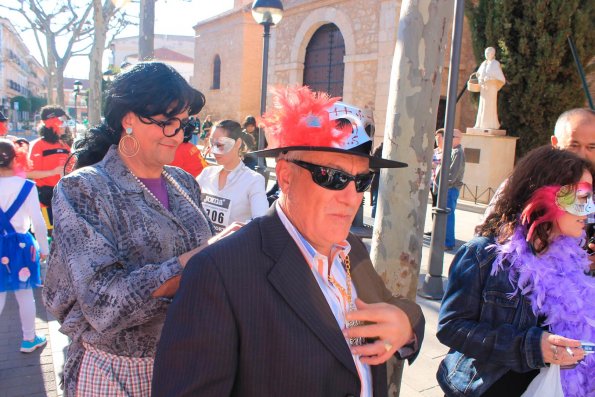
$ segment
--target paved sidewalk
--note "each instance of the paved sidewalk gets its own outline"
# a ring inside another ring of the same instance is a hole
[[[19,351],[22,335],[17,302],[12,292],[8,293],[4,310],[0,317],[0,397],[14,397],[18,396],[39,397],[45,396],[52,397],[58,396],[58,389],[54,369],[54,360],[52,352],[52,342],[49,336],[48,319],[41,297],[41,289],[36,289],[35,294],[37,312],[36,329],[37,334],[44,334],[49,338],[46,346],[31,353],[25,354]]]
[[[434,301],[422,298],[418,296],[417,301],[422,308],[426,319],[425,335],[420,354],[412,366],[405,366],[401,388],[401,397],[443,397],[444,394],[438,385],[436,378],[436,373],[441,360],[449,350],[437,340],[436,335],[438,320],[438,314],[440,306],[440,301]],[[455,235],[457,239],[457,248],[472,238],[475,226],[481,221],[485,207],[460,201],[455,214]],[[428,266],[430,238],[424,238],[419,286],[423,282]],[[454,256],[454,251],[445,253],[443,265],[443,277],[447,278],[449,266]],[[430,231],[432,224],[430,206],[426,218],[426,231]]]
[[[55,397],[62,396],[62,390],[58,387],[60,374],[62,370],[68,338],[59,332],[59,324],[44,309],[39,288],[35,291],[37,311],[36,329],[38,333],[44,333],[48,338],[48,345],[30,354],[24,354],[19,351],[21,334],[18,307],[13,293],[8,293],[6,305],[4,311],[0,316],[0,397],[13,397],[22,396],[33,397],[42,396]],[[439,301],[432,301],[417,297],[417,301],[422,306],[426,319],[426,328],[425,339],[419,356],[413,365],[405,368],[401,389],[401,397],[442,397],[443,394],[437,384],[435,376],[438,365],[447,349],[438,342],[435,336],[439,306]],[[479,221],[483,212],[481,207],[460,202],[456,214],[456,227],[457,247],[472,238],[474,227]],[[427,266],[430,239],[425,237],[424,242],[420,280],[422,282]],[[449,265],[453,257],[454,252],[446,252],[444,261],[443,276],[447,275]],[[431,230],[431,211],[428,205],[425,231]],[[368,206],[363,213],[369,216],[370,210]]]

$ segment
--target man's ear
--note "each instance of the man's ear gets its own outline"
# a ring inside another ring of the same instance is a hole
[[[284,160],[278,160],[276,164],[276,172],[277,182],[281,191],[285,193],[288,191],[290,178],[292,171],[290,163]]]
[[[553,147],[558,147],[558,140],[556,136],[554,135],[552,135],[551,138],[551,143]]]

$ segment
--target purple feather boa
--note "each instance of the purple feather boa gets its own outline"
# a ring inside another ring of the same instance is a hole
[[[546,251],[536,256],[525,239],[526,232],[523,227],[517,227],[511,239],[502,245],[497,244],[493,246],[499,254],[493,264],[491,275],[495,275],[498,271],[509,271],[509,281],[518,288],[511,295],[519,293],[530,298],[533,312],[537,316],[545,316],[545,323],[552,333],[579,340],[595,342],[595,278],[584,275],[590,263],[586,253],[580,246],[580,239],[564,236],[556,237]],[[595,397],[595,354],[589,354],[575,369],[561,370],[562,384],[565,397]]]

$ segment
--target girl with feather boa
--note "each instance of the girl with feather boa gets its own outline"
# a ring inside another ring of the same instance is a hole
[[[580,341],[595,342],[595,279],[584,274],[589,269],[589,259],[582,247],[586,217],[595,210],[592,198],[593,170],[590,163],[569,152],[546,146],[534,150],[519,162],[509,179],[492,213],[476,230],[478,235],[459,250],[451,266],[448,284],[440,311],[438,338],[451,349],[440,365],[437,376],[440,384],[447,396],[520,396],[543,366],[560,364],[562,388],[566,397],[595,396],[595,355],[585,355]]]

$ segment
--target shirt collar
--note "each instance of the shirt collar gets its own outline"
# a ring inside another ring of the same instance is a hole
[[[291,222],[282,209],[278,201],[275,204],[275,209],[281,221],[298,246],[304,257],[311,267],[314,267],[319,273],[321,272],[320,261],[330,264],[328,269],[330,272],[330,267],[338,255],[343,260],[349,253],[351,249],[351,246],[347,240],[340,241],[334,244],[331,249],[331,260],[325,255],[318,252],[307,240]]]

